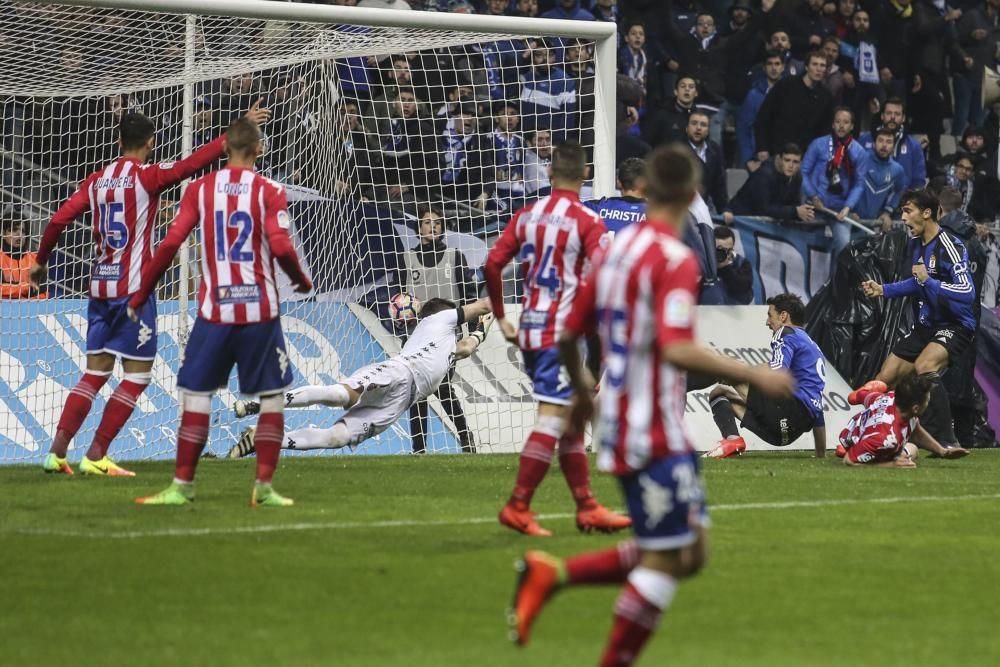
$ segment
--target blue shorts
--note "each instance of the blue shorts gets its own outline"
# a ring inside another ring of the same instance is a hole
[[[287,355],[280,320],[276,318],[266,322],[246,324],[219,324],[198,318],[193,328],[177,378],[177,386],[192,393],[209,394],[228,386],[230,373],[234,365],[237,366],[240,390],[243,394],[264,395],[281,392],[293,383],[293,370]]]
[[[153,360],[157,352],[156,309],[155,298],[151,295],[138,312],[140,322],[134,322],[127,316],[127,307],[130,297],[107,299],[90,298],[88,308],[87,354],[110,353],[126,359],[141,360]]]
[[[678,549],[693,544],[697,538],[699,526],[709,526],[703,488],[699,477],[697,456],[694,452],[657,460],[641,471],[620,478],[637,542],[641,549],[658,551]]]
[[[568,373],[561,362],[558,348],[553,347],[537,350],[522,350],[522,354],[526,373],[533,382],[533,396],[537,401],[561,405],[570,405],[572,396],[572,390],[569,379]]]

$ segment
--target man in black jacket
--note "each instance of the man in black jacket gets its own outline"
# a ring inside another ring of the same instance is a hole
[[[730,201],[724,216],[725,224],[731,224],[734,215],[766,216],[779,220],[798,220],[810,223],[814,218],[814,210],[811,205],[802,203],[802,180],[800,170],[803,150],[794,144],[787,144],[782,149],[780,154],[752,174],[743,186]]]
[[[696,109],[689,116],[686,131],[687,145],[703,164],[702,185],[703,195],[714,215],[724,210],[728,201],[725,165],[721,147],[709,138],[710,124],[710,116],[705,112]]]
[[[832,120],[834,104],[831,94],[823,84],[827,71],[827,56],[821,52],[817,51],[809,54],[806,61],[806,74],[801,77],[788,77],[778,82],[767,95],[757,115],[754,129],[759,161],[764,162],[788,142],[800,146],[807,146],[814,139],[827,132]]]
[[[674,98],[664,107],[650,110],[645,116],[642,123],[642,139],[651,146],[655,147],[677,141],[683,141],[689,116],[696,107],[695,102],[698,95],[698,89],[697,84],[693,76],[682,74],[677,80],[674,89]]]

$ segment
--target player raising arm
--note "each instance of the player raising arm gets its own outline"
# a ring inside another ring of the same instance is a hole
[[[256,480],[250,505],[284,506],[294,504],[273,490],[270,483],[278,461],[283,430],[283,391],[293,380],[280,322],[280,308],[274,263],[278,263],[301,294],[313,289],[309,278],[304,274],[289,236],[290,221],[284,188],[253,171],[254,163],[264,150],[260,128],[251,119],[243,118],[231,124],[224,135],[228,165],[191,183],[184,194],[179,213],[149,265],[143,270],[141,287],[128,302],[129,316],[135,319],[184,240],[198,225],[202,244],[198,313],[177,378],[182,409],[174,482],[157,495],[136,499],[139,504],[180,505],[193,501],[195,467],[208,438],[212,396],[218,388],[227,386],[233,365],[237,366],[241,393],[261,395],[261,413],[258,423]]]
[[[616,473],[623,489],[637,541],[563,560],[540,552],[528,552],[520,564],[521,574],[510,619],[513,638],[521,644],[527,643],[532,623],[546,601],[559,587],[616,582],[625,585],[615,608],[614,625],[600,665],[607,667],[632,665],[674,595],[679,581],[698,573],[707,558],[707,517],[697,458],[683,426],[687,370],[749,384],[773,397],[791,394],[794,384],[787,371],[747,366],[712,352],[694,342],[693,323],[700,279],[697,260],[679,239],[688,207],[698,188],[700,170],[694,155],[678,145],[657,149],[649,160],[648,219],[621,232],[576,301],[560,346],[575,394],[570,429],[580,428],[592,409],[593,398],[581,368],[578,339],[596,325],[605,351],[605,373],[600,394],[600,468]]]
[[[155,299],[148,300],[135,323],[125,316],[126,302],[140,287],[141,272],[152,256],[152,235],[159,212],[160,193],[210,165],[223,154],[222,136],[178,162],[146,164],[155,147],[155,128],[151,120],[140,113],[125,113],[119,122],[118,135],[122,156],[86,178],[75,192],[56,212],[43,233],[35,263],[30,272],[31,283],[38,290],[46,278],[48,258],[67,226],[88,211],[92,216],[95,253],[89,292],[86,372],[66,399],[48,455],[44,458],[43,469],[49,473],[74,474],[66,459],[69,444],[86,418],[99,391],[108,382],[118,356],[122,358],[124,377],[107,403],[92,444],[80,464],[81,473],[114,476],[134,476],[107,457],[109,446],[131,415],[137,401],[151,380],[151,371],[157,348]],[[259,108],[259,99],[246,116],[257,123],[269,118],[269,111]]]
[[[310,427],[289,432],[282,441],[282,448],[303,450],[354,446],[382,432],[394,423],[415,403],[433,394],[449,372],[455,360],[469,357],[485,338],[485,330],[478,330],[458,341],[463,323],[491,315],[489,299],[481,299],[463,306],[437,296],[423,303],[419,313],[419,321],[399,354],[385,361],[367,365],[357,370],[343,382],[330,386],[306,386],[287,393],[285,397],[285,407],[297,408],[319,404],[348,410],[328,429]],[[230,459],[244,457],[255,451],[255,429],[248,428],[229,452]],[[260,411],[260,404],[252,401],[237,401],[233,407],[238,418]]]
[[[551,165],[552,194],[518,211],[510,220],[488,257],[483,272],[496,317],[507,341],[520,345],[526,373],[532,379],[534,396],[538,403],[538,419],[521,453],[516,482],[510,498],[499,514],[500,524],[529,535],[547,536],[552,533],[538,525],[530,508],[531,498],[547,472],[558,442],[561,469],[577,505],[576,522],[579,530],[615,531],[629,526],[629,519],[608,510],[595,501],[590,485],[589,465],[583,442],[583,431],[571,432],[566,427],[566,416],[571,397],[571,388],[556,347],[573,303],[587,258],[592,261],[607,238],[605,226],[599,217],[580,203],[578,194],[587,171],[585,151],[577,144],[569,141],[554,148]],[[501,271],[519,252],[525,266],[520,332],[505,317]]]
[[[952,421],[949,399],[939,374],[961,356],[974,341],[978,320],[975,310],[976,294],[969,268],[968,252],[960,240],[938,224],[939,205],[936,197],[930,190],[910,190],[901,198],[902,216],[911,236],[907,251],[912,259],[912,278],[883,286],[869,279],[861,285],[866,296],[892,298],[915,296],[917,316],[911,332],[897,343],[875,378],[892,388],[902,377],[914,373],[926,377],[932,385],[930,402],[922,420],[925,428],[940,441],[949,445],[956,442]]]
[[[849,402],[864,405],[864,411],[852,417],[840,435],[840,444],[837,448],[837,455],[843,457],[845,464],[887,466],[910,468],[915,467],[918,446],[941,458],[960,458],[969,454],[967,450],[956,447],[943,447],[919,424],[919,417],[926,409],[930,399],[931,381],[924,377],[909,374],[898,382],[895,391],[888,391],[886,385],[879,381],[872,381],[850,395]]]

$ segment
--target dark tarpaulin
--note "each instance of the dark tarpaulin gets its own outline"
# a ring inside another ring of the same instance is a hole
[[[866,298],[860,287],[863,281],[870,279],[882,284],[902,280],[911,276],[910,255],[905,251],[909,237],[906,229],[897,229],[887,233],[870,236],[855,242],[837,258],[837,271],[833,283],[826,285],[809,301],[805,329],[849,384],[855,388],[875,377],[895,343],[910,331],[915,317],[915,301],[907,299]],[[997,354],[1000,350],[1000,318],[984,309],[976,346],[972,347],[945,372],[943,381],[951,400],[956,431],[960,441],[967,445],[994,446],[995,436],[985,419],[985,397],[972,375],[976,359],[985,360],[1000,371]]]

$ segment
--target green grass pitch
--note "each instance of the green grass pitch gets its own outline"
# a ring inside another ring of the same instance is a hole
[[[173,465],[163,462],[135,464],[136,479],[52,478],[35,468],[0,466],[0,663],[10,665],[323,665],[371,667],[587,666],[596,664],[607,634],[617,587],[569,590],[556,597],[539,620],[530,646],[520,650],[507,642],[504,615],[514,580],[512,562],[525,549],[543,547],[559,555],[606,547],[620,538],[576,533],[567,489],[557,469],[551,470],[534,503],[556,535],[549,539],[529,539],[500,528],[494,518],[512,485],[517,463],[514,456],[340,457],[283,460],[275,486],[299,503],[288,510],[247,508],[254,462],[204,461],[199,470],[198,501],[190,508],[137,507],[132,500],[167,485]],[[1000,644],[995,633],[1000,583],[1000,452],[978,451],[964,461],[921,461],[917,470],[847,469],[836,459],[814,460],[801,453],[750,454],[737,461],[710,461],[703,467],[713,519],[711,558],[703,574],[683,586],[639,664],[712,667],[1000,665]],[[609,506],[622,507],[615,480],[595,474],[596,494]]]

